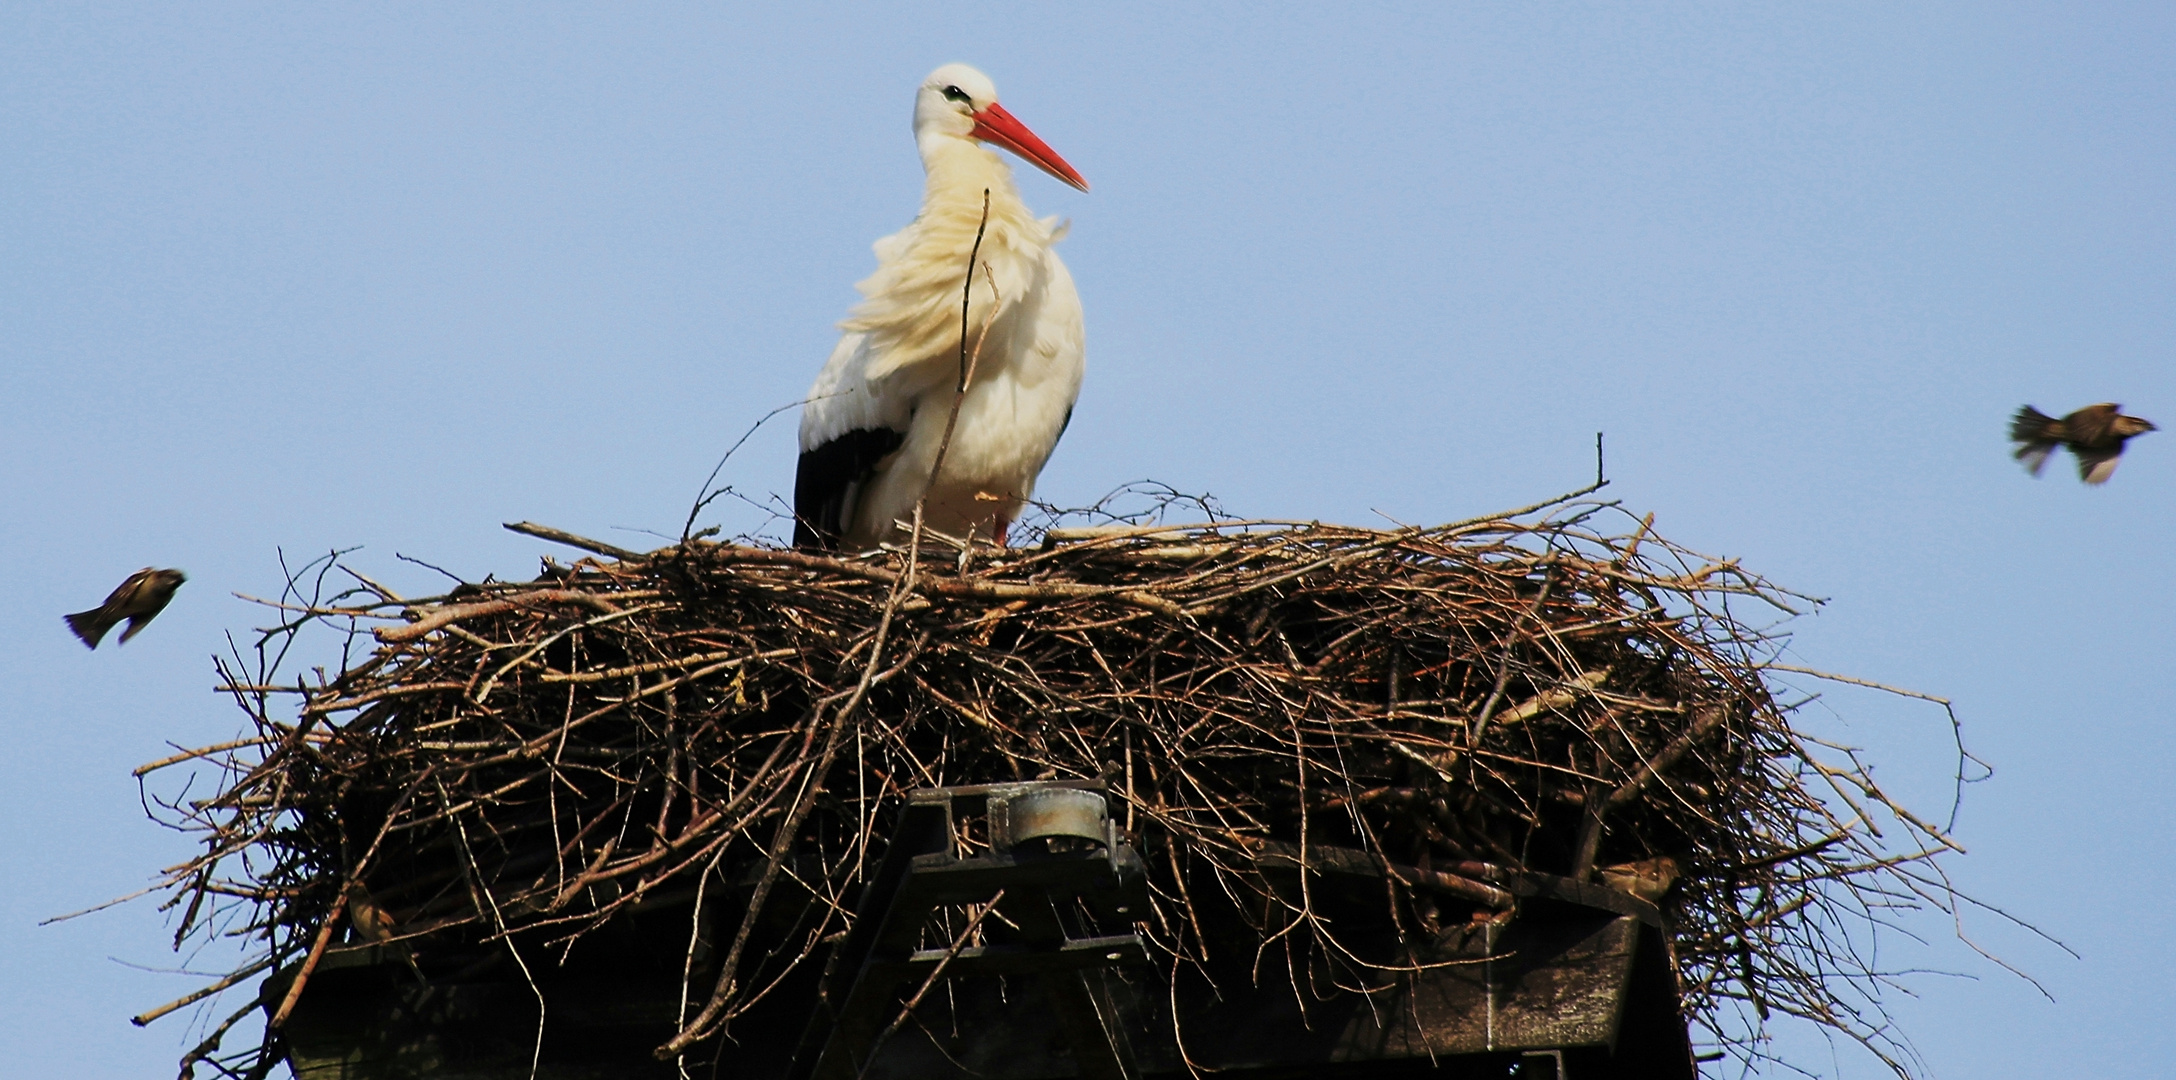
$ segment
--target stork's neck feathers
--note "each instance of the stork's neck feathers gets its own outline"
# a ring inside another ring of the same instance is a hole
[[[973,139],[946,131],[930,130],[916,133],[927,176],[922,212],[905,231],[878,243],[879,268],[857,287],[866,298],[841,325],[848,332],[864,332],[886,361],[872,367],[871,377],[923,360],[957,355],[963,280],[978,228],[983,232],[978,261],[988,272],[977,272],[969,323],[978,328],[988,319],[993,289],[1001,311],[1012,306],[1041,280],[1041,261],[1055,239],[1052,228],[1037,220],[1021,200],[1008,161]],[[988,219],[984,225],[983,198],[988,191]]]
[[[990,190],[994,217],[999,202],[1008,202],[1024,212],[1010,164],[993,149],[972,138],[945,131],[932,130],[918,133],[917,141],[926,176],[924,214],[939,204],[959,202],[969,205],[979,214],[982,190]]]

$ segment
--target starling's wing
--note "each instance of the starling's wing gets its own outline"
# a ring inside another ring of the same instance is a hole
[[[105,634],[111,629],[115,621],[105,618],[106,607],[102,606],[91,610],[65,615],[65,619],[72,632],[90,648],[95,650]]]
[[[146,567],[132,574],[109,595],[104,604],[104,608],[114,613],[114,621],[137,610],[150,588],[157,571],[152,567]]]
[[[2113,426],[2119,413],[2119,406],[2112,403],[2102,403],[2079,409],[2064,418],[2065,437],[2074,447],[2085,446],[2097,447],[2118,441]]]
[[[2020,446],[2015,455],[2018,460],[2023,463],[2032,476],[2039,476],[2047,460],[2057,445],[2053,442],[2039,442]]]
[[[2104,484],[2112,475],[2119,463],[2122,443],[2118,441],[2114,447],[2103,449],[2073,444],[2072,449],[2077,458],[2080,475],[2084,482],[2090,485]]]
[[[114,622],[126,616],[130,623],[118,640],[118,644],[125,644],[143,629],[171,602],[181,582],[177,572],[156,570],[147,568],[130,578],[108,603],[107,608]]]

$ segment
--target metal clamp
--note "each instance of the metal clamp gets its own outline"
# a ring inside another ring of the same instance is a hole
[[[878,872],[864,890],[853,927],[833,954],[789,1076],[793,1080],[854,1080],[883,1047],[877,1045],[900,1004],[902,984],[943,966],[946,977],[1033,973],[1051,998],[1084,1080],[1134,1080],[1138,1075],[1124,1027],[1109,996],[1101,991],[1100,968],[1150,962],[1139,933],[1098,934],[1076,910],[1084,907],[1101,921],[1129,923],[1146,907],[1146,876],[1142,861],[1116,831],[1101,781],[1047,781],[916,790],[908,795]],[[987,901],[1003,889],[998,911],[1017,931],[1009,939],[957,950],[919,947],[928,917],[939,906]],[[972,857],[960,855],[959,823],[982,817],[991,848]]]

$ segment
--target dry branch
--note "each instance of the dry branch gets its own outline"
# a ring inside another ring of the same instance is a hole
[[[800,964],[822,963],[884,841],[892,803],[913,787],[1045,777],[1109,779],[1156,896],[1141,923],[1171,976],[1213,962],[1206,904],[1244,912],[1257,946],[1273,942],[1335,986],[1354,987],[1410,970],[1365,962],[1315,910],[1306,869],[1293,893],[1278,878],[1344,850],[1382,880],[1389,917],[1416,932],[1517,906],[1501,875],[1532,871],[1583,876],[1595,866],[1670,855],[1684,874],[1667,900],[1689,1010],[1714,1044],[1757,1057],[1771,1013],[1805,1016],[1865,1043],[1906,1072],[1911,1057],[1880,1009],[1882,982],[1859,938],[1901,906],[1954,906],[1933,856],[1954,841],[1886,796],[1856,759],[1802,735],[1767,683],[1777,640],[1732,614],[1738,597],[1789,610],[1811,603],[1724,561],[1680,549],[1611,505],[1565,499],[1453,525],[1380,531],[1308,523],[1136,521],[1045,530],[1040,547],[975,550],[972,573],[922,564],[918,534],[906,550],[852,558],[690,539],[647,555],[525,522],[507,528],[597,554],[531,582],[440,598],[346,606],[322,593],[336,557],[296,571],[254,656],[222,659],[223,686],[258,728],[252,736],[165,757],[144,772],[209,774],[215,793],[160,803],[164,820],[199,837],[202,854],[164,876],[187,933],[241,935],[261,949],[225,986],[273,965],[291,979],[281,1016],[342,930],[348,882],[368,887],[424,970],[497,942],[542,965],[643,903],[726,903],[723,948],[677,967],[674,995],[698,1007],[660,1053],[695,1051]],[[279,667],[298,633],[328,626],[352,649],[338,675],[311,684]],[[799,904],[786,941],[747,944],[765,904]],[[1630,536],[1597,527],[1605,514],[1622,517]]]

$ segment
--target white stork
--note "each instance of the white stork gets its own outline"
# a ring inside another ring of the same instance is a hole
[[[913,129],[927,177],[922,211],[906,229],[875,242],[878,270],[856,286],[864,297],[841,325],[842,336],[812,388],[802,417],[795,494],[795,546],[865,551],[891,538],[927,490],[924,528],[953,537],[1000,542],[1033,491],[1035,480],[1069,421],[1085,367],[1082,312],[1072,279],[1053,248],[1066,231],[1057,218],[1035,219],[1018,196],[1009,167],[983,141],[1008,149],[1078,190],[1089,188],[1078,172],[997,103],[994,84],[971,66],[951,63],[934,71],[917,90]],[[930,479],[961,376],[961,306],[969,255],[984,214],[985,191],[989,202],[967,320],[975,367],[935,484]]]

